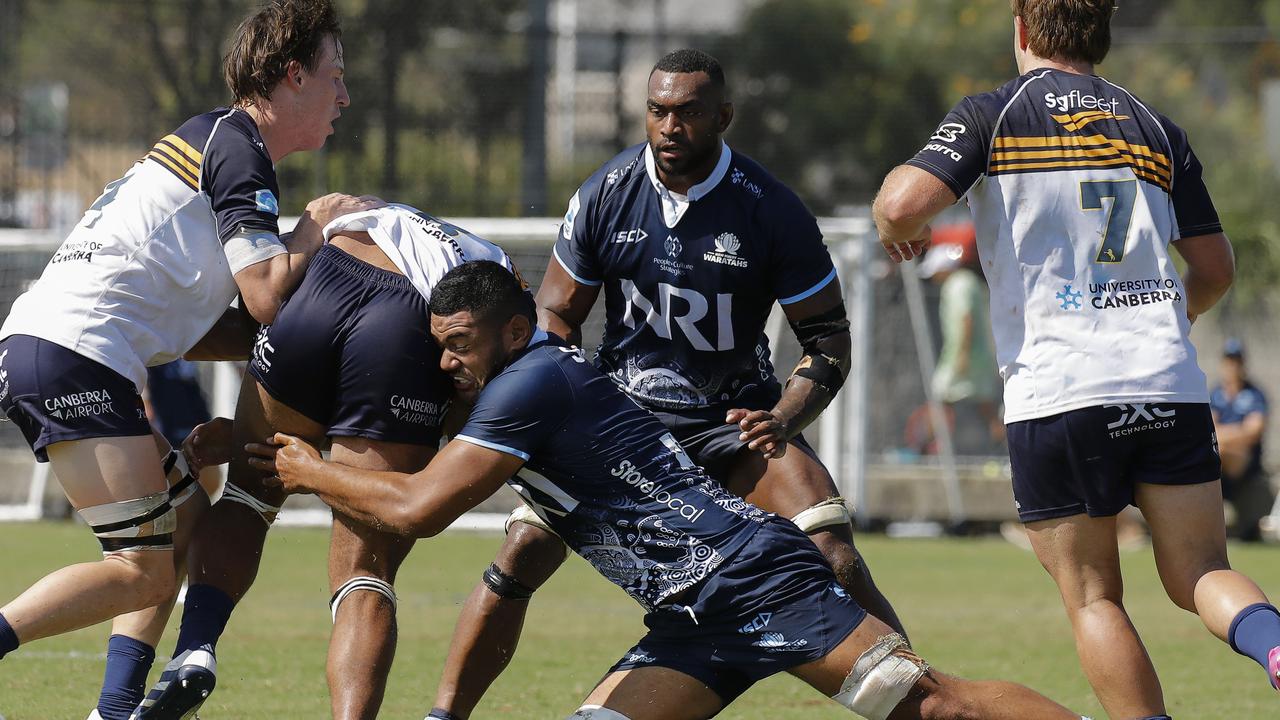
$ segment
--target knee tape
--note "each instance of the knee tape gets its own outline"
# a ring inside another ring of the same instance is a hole
[[[266,525],[270,527],[274,520],[276,515],[281,511],[281,507],[269,505],[228,481],[225,485],[221,501],[238,503],[248,507],[258,514]],[[270,519],[266,516],[270,514]]]
[[[384,580],[370,576],[359,576],[346,581],[334,594],[330,601],[331,615],[332,619],[336,624],[336,617],[340,606],[347,596],[356,591],[368,591],[378,593],[387,599],[391,603],[393,614],[396,610],[398,602],[393,586]]]
[[[179,507],[189,499],[199,487],[196,476],[192,473],[188,464],[182,453],[171,449],[163,461],[162,467],[169,486],[169,498],[171,506],[175,508]]]
[[[851,516],[843,498],[836,496],[818,503],[802,511],[793,517],[791,521],[807,534],[823,528],[837,526],[851,526],[852,522]]]
[[[544,530],[559,538],[559,535],[538,515],[527,505],[522,503],[515,508],[510,514],[504,524],[504,532],[509,533],[513,524],[517,522],[521,522]],[[565,556],[569,555],[569,550],[568,546],[562,543]]]
[[[881,638],[858,658],[838,693],[832,697],[837,702],[869,720],[885,720],[929,669],[926,663],[907,651],[909,646],[902,635],[894,633]]]
[[[169,493],[165,491],[136,499],[88,507],[78,510],[79,514],[98,538],[104,553],[110,553],[146,549],[172,549],[172,535],[176,527],[176,514],[170,503]]]
[[[583,705],[566,720],[630,720],[628,717],[616,711],[597,705]]]
[[[536,590],[527,586],[520,582],[514,577],[505,573],[495,564],[491,564],[482,575],[483,582],[493,593],[504,599],[529,599]]]

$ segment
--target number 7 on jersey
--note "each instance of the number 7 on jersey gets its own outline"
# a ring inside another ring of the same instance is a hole
[[[1111,198],[1112,202],[1109,209],[1103,233],[1101,246],[1095,259],[1099,263],[1119,263],[1123,258],[1137,190],[1137,179],[1122,181],[1105,180],[1101,181],[1081,181],[1080,186],[1081,210],[1088,211],[1106,209],[1102,201],[1106,198]]]

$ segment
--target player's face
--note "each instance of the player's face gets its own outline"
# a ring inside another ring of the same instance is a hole
[[[329,35],[323,42],[320,49],[320,59],[314,72],[309,74],[304,68],[300,71],[301,79],[296,98],[299,149],[310,150],[322,147],[328,136],[334,132],[333,124],[341,114],[341,108],[349,106],[350,100],[344,80],[344,65],[342,44]]]
[[[447,316],[431,315],[431,332],[442,349],[441,369],[450,376],[455,391],[461,399],[473,401],[486,384],[505,364],[508,352],[504,346],[502,332],[479,321],[468,311],[463,311]]]
[[[647,137],[661,179],[665,182],[670,178],[688,178],[694,185],[710,174],[718,157],[720,138],[732,118],[732,105],[723,101],[722,93],[713,86],[706,72],[678,73],[654,71],[649,80],[646,120]]]

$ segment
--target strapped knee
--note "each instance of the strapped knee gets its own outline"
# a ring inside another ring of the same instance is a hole
[[[597,705],[583,705],[566,720],[631,720],[628,717],[616,711]]]
[[[504,599],[529,599],[536,590],[518,581],[515,577],[504,573],[496,564],[492,564],[483,572],[482,579],[485,585],[495,594]]]
[[[558,533],[544,520],[527,505],[522,503],[511,512],[504,524],[504,532],[509,534],[514,523],[519,522],[539,528],[559,538]],[[569,547],[561,542],[565,556],[569,554]]]
[[[196,475],[192,473],[188,464],[182,453],[171,449],[162,462],[162,468],[169,486],[169,500],[172,507],[177,508],[191,498],[200,487]]]
[[[281,507],[269,505],[228,481],[225,485],[221,500],[223,502],[231,502],[245,505],[258,514],[269,529],[277,514],[281,511]]]
[[[169,493],[165,491],[136,499],[88,507],[78,510],[79,514],[98,538],[105,554],[136,550],[155,549],[167,550],[173,547],[172,535],[176,528],[176,513],[170,504]]]
[[[359,591],[370,591],[381,595],[391,603],[393,614],[396,610],[398,602],[393,586],[384,580],[376,577],[368,576],[359,576],[350,579],[337,589],[330,601],[331,615],[332,619],[336,624],[336,619],[340,605],[350,594]]]
[[[833,696],[834,700],[869,720],[885,720],[929,669],[928,664],[910,652],[908,643],[902,635],[894,633],[881,638],[858,658],[842,686],[840,692]]]
[[[793,517],[791,521],[806,533],[811,533],[824,528],[839,526],[852,528],[852,518],[844,499],[838,495],[810,506]]]

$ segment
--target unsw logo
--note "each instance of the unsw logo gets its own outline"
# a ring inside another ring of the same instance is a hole
[[[1149,409],[1146,403],[1104,405],[1104,408],[1116,408],[1121,411],[1119,419],[1107,424],[1110,438],[1116,438],[1155,429],[1166,429],[1174,427],[1176,420],[1176,409],[1162,409],[1152,405]]]
[[[715,238],[714,243],[715,249],[704,253],[703,258],[706,261],[741,268],[748,267],[748,261],[738,256],[738,251],[741,246],[741,242],[734,233],[725,232]]]

